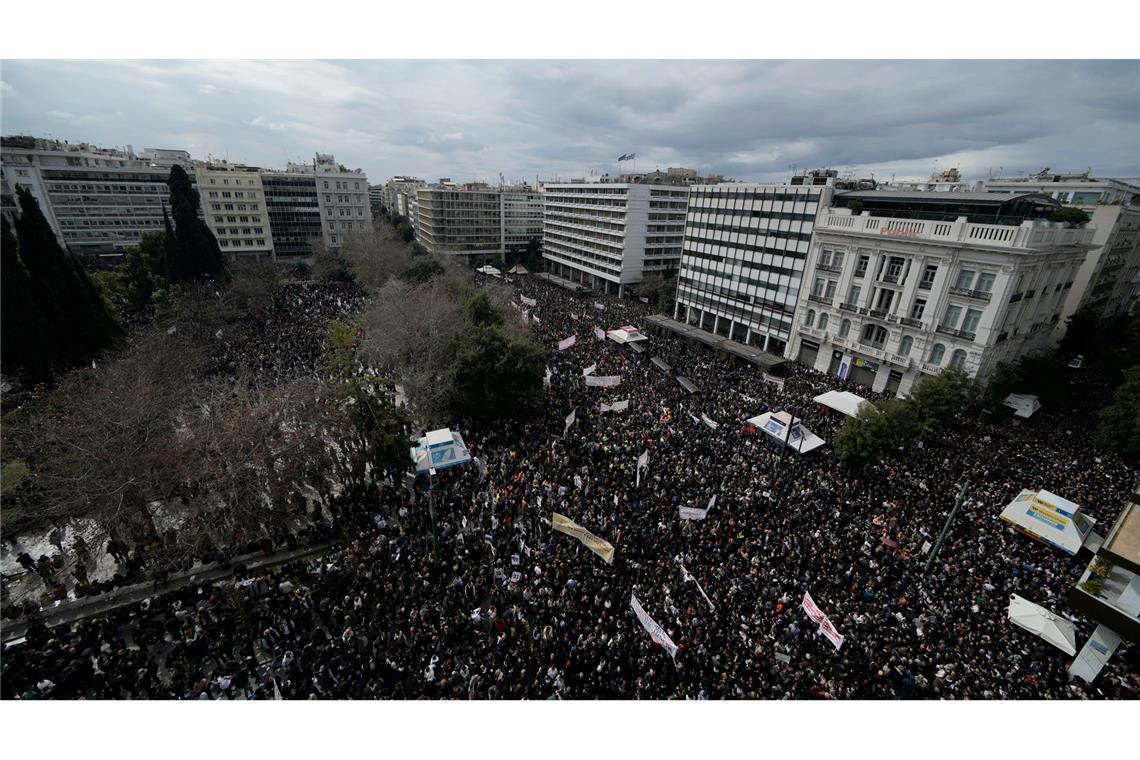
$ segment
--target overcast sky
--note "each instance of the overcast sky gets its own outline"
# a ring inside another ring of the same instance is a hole
[[[678,165],[749,181],[786,179],[791,168],[831,167],[860,176],[919,179],[955,165],[969,181],[1002,171],[1008,175],[1050,167],[1055,171],[1092,169],[1100,176],[1140,177],[1140,62],[998,61],[750,61],[272,61],[3,61],[0,125],[4,134],[32,134],[108,146],[181,148],[202,159],[210,154],[260,166],[283,167],[287,160],[310,160],[314,152],[333,152],[341,163],[364,169],[373,183],[398,174],[486,181],[581,176],[593,171],[616,173],[618,155],[636,151],[638,159],[619,168],[644,171]]]

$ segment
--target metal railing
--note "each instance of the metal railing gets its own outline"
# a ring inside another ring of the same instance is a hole
[[[952,287],[948,289],[951,294],[987,301],[987,302],[991,300],[991,292],[987,291],[974,290],[965,288]]]

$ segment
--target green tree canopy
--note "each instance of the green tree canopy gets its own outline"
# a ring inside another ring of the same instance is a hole
[[[1113,403],[1099,411],[1099,427],[1096,437],[1097,442],[1114,449],[1122,454],[1133,457],[1140,456],[1140,365],[1135,365],[1125,372],[1124,381],[1115,391]]]
[[[168,182],[171,192],[171,209],[177,253],[171,264],[171,277],[176,281],[199,279],[207,276],[221,277],[225,274],[223,257],[216,239],[205,223],[199,218],[200,196],[194,188],[188,175],[181,166],[175,165],[172,169]]]
[[[835,442],[836,455],[844,464],[860,466],[875,461],[885,452],[910,445],[921,431],[922,424],[916,405],[908,401],[893,398],[863,406],[855,417],[848,419],[836,435]]]
[[[1090,219],[1089,215],[1084,210],[1074,207],[1064,207],[1050,213],[1048,217],[1049,221],[1067,223],[1075,227],[1079,227],[1087,223]]]
[[[458,415],[487,420],[526,417],[540,409],[543,402],[543,379],[545,375],[545,355],[541,347],[532,341],[510,335],[504,328],[482,326],[456,336],[453,346],[454,358],[451,370],[451,408]]]
[[[936,376],[926,377],[920,382],[911,395],[910,400],[915,406],[918,417],[923,425],[936,426],[948,426],[954,424],[970,402],[974,383],[962,371],[948,369]]]

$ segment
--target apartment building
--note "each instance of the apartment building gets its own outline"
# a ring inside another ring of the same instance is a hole
[[[792,336],[792,327],[813,230],[818,215],[828,205],[834,192],[834,176],[823,175],[794,177],[791,184],[756,184],[736,183],[694,186],[689,195],[674,319],[781,356]]]
[[[626,288],[651,275],[671,276],[679,270],[689,189],[682,186],[601,182],[572,182],[546,185],[544,194],[543,255],[547,271],[562,277],[608,293],[623,295]]]
[[[122,257],[128,247],[136,245],[143,234],[163,230],[163,208],[169,197],[168,181],[171,166],[175,163],[186,165],[189,156],[183,151],[166,151],[161,162],[137,156],[129,146],[124,149],[106,149],[84,143],[77,144],[31,137],[3,137],[0,165],[0,205],[10,220],[16,209],[15,189],[22,186],[32,193],[60,242],[77,255],[100,257]]]
[[[1092,243],[1094,228],[1072,229],[1045,219],[1061,205],[1056,200],[1034,193],[1005,196],[983,193],[861,191],[837,194],[832,208],[824,209],[817,220],[804,272],[805,291],[799,301],[786,357],[867,386],[906,395],[922,376],[936,374],[951,366],[983,382],[1000,362],[1011,361],[1049,346],[1076,275]]]
[[[337,163],[333,155],[317,153],[311,165],[288,164],[289,173],[311,173],[314,177],[320,205],[323,241],[328,250],[336,253],[341,248],[344,235],[354,230],[366,230],[372,227],[372,218],[368,195],[368,183],[366,175],[360,169],[350,170]]]
[[[986,192],[1004,194],[1034,192],[1050,196],[1064,205],[1083,209],[1091,218],[1090,224],[1096,228],[1093,243],[1094,247],[1080,269],[1063,310],[1060,323],[1062,330],[1069,316],[1082,307],[1088,306],[1104,317],[1131,311],[1136,306],[1140,284],[1140,186],[1115,179],[1099,179],[1091,177],[1089,172],[1062,174],[1045,171],[1029,177],[989,179],[983,184]]]
[[[429,253],[465,257],[473,267],[501,260],[503,255],[503,205],[502,194],[499,190],[473,184],[462,187],[435,186],[416,189],[416,217],[415,230],[418,241]]]
[[[206,162],[196,168],[196,177],[207,224],[217,240],[222,253],[231,260],[274,258],[274,246],[260,169],[224,162]]]

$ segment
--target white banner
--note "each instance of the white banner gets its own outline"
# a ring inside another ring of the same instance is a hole
[[[639,297],[640,302],[643,303],[648,304],[650,300],[646,297]]]
[[[639,620],[654,642],[663,647],[675,661],[678,648],[660,625],[647,614],[635,594],[631,593],[631,606]]]
[[[600,408],[601,412],[623,412],[629,407],[629,400],[621,400],[623,401],[618,401],[611,404],[602,403]]]
[[[594,302],[594,307],[596,310],[603,311],[605,310],[605,306],[602,304],[598,302]]]
[[[715,505],[717,501],[718,495],[714,494],[710,499],[706,508],[706,511],[712,509]]]
[[[571,336],[561,341],[558,344],[558,350],[561,351],[565,350],[571,347],[576,344],[577,338],[576,334]]]
[[[777,386],[781,392],[784,388],[785,380],[781,378],[771,375],[767,373],[763,373],[763,377],[764,381]]]
[[[680,519],[685,520],[702,520],[706,519],[708,510],[692,507],[680,506],[679,509],[680,515]]]
[[[620,385],[621,381],[621,376],[596,376],[592,375],[585,378],[585,385],[588,387],[611,387]]]
[[[551,384],[552,373],[549,367],[547,367],[545,372],[544,381],[543,381],[545,386],[549,387]]]
[[[570,428],[576,420],[576,408],[565,418],[564,434],[564,438]]]
[[[580,476],[576,474],[574,477],[575,488],[580,490],[582,488],[583,482]]]
[[[648,467],[648,452],[647,450],[637,459],[636,478],[636,485],[640,486],[640,478],[642,469]]]
[[[825,616],[819,627],[819,631],[830,640],[838,651],[844,642],[845,637],[838,633],[829,619]]]
[[[537,300],[520,295],[520,301],[524,304],[533,307],[537,306]]]
[[[806,590],[802,601],[802,606],[807,615],[819,626],[819,632],[828,638],[837,650],[841,647],[846,637],[839,634],[829,619],[818,607],[814,601]]]
[[[807,615],[815,622],[818,623],[825,617],[824,613],[817,607],[809,593],[805,592],[802,602],[802,606]]]
[[[711,419],[706,415],[702,412],[700,419],[702,422],[713,430],[716,430],[720,425]]]
[[[683,565],[680,566],[682,572],[684,581],[687,582],[691,581],[694,582],[698,590],[704,598],[710,607],[710,609],[715,615],[715,607],[702,587],[695,577],[691,575]]]
[[[594,363],[584,369],[582,373],[584,377],[593,374],[596,370],[598,364]]]
[[[594,331],[595,337],[600,340],[606,340],[606,335],[602,329],[594,327]]]

